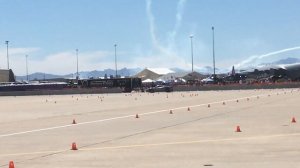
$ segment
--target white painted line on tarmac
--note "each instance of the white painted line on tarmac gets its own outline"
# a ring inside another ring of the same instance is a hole
[[[71,124],[59,126],[44,128],[40,129],[36,129],[25,131],[13,133],[5,134],[0,135],[0,138],[15,136],[25,134],[40,132],[52,130],[65,128],[69,127],[73,127],[77,126],[103,122],[115,120],[122,119],[126,118],[135,117],[135,114],[131,114],[133,115],[128,115],[124,116],[116,117],[105,119],[95,120],[93,121],[83,122],[75,124]],[[238,99],[240,100],[250,98],[261,96],[267,96],[270,94],[260,94],[262,95],[257,95],[244,97],[231,99],[213,102],[200,104],[196,105],[186,106],[179,107],[166,109],[162,110],[154,111],[152,112],[140,113],[139,116],[145,115],[149,115],[159,113],[166,112],[170,110],[170,109],[175,110],[185,109],[195,107],[206,106],[209,104],[218,104],[224,102],[228,102],[235,101]]]

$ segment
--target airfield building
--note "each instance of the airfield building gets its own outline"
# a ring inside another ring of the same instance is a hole
[[[7,69],[0,69],[0,82],[2,83],[11,82],[15,82],[15,77],[13,72],[10,68],[9,70]]]

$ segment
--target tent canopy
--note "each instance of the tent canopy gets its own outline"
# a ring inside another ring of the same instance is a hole
[[[142,83],[150,83],[154,82],[154,81],[150,79],[145,79],[147,80],[143,80]]]

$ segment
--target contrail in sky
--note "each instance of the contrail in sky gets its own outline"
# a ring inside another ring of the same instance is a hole
[[[178,31],[181,25],[182,20],[182,16],[184,12],[184,6],[186,2],[186,0],[179,0],[177,6],[176,21],[173,31],[170,34],[170,43],[173,44]]]
[[[151,8],[152,4],[152,0],[146,0],[146,9],[147,15],[149,22],[150,29],[150,33],[153,45],[161,52],[165,54],[169,54],[172,52],[160,44],[159,40],[156,35],[155,24],[155,18],[152,12]],[[179,0],[177,5],[176,20],[174,28],[170,33],[170,38],[168,46],[172,46],[174,42],[174,40],[181,25],[184,6],[186,0]]]
[[[146,0],[146,7],[147,15],[149,22],[150,29],[150,33],[153,45],[158,49],[161,51],[162,51],[166,50],[160,45],[155,33],[155,19],[152,13],[151,7],[152,5],[152,0]]]
[[[252,56],[245,60],[237,64],[236,67],[238,68],[250,63],[260,59],[272,56],[283,53],[295,50],[300,50],[300,46],[298,46],[296,47],[288,48],[276,51],[261,55],[256,55]]]

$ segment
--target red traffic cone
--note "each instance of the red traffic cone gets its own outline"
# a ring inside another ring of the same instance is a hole
[[[76,119],[73,119],[72,124],[77,124],[75,120]]]
[[[236,132],[242,132],[239,125],[238,127],[237,125],[236,130]]]
[[[15,162],[11,161],[9,163],[9,168],[15,168],[14,163]]]
[[[296,123],[296,121],[295,117],[293,117],[291,122],[294,123]]]
[[[73,142],[72,145],[71,150],[78,150],[77,146],[75,142]]]
[[[137,113],[135,118],[139,118],[139,115]]]

